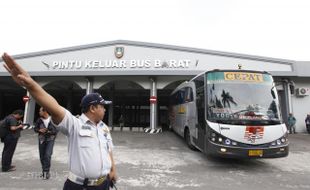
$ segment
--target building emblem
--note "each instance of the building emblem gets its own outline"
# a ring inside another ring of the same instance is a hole
[[[115,47],[115,52],[114,50],[115,55],[118,59],[122,58],[124,54],[124,47]]]

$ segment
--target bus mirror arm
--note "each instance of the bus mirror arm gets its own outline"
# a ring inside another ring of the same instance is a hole
[[[273,89],[275,88],[273,86],[271,89],[271,94],[274,100],[275,99],[276,99],[275,93]]]
[[[273,90],[271,90],[271,92],[273,99],[276,99],[275,94]]]

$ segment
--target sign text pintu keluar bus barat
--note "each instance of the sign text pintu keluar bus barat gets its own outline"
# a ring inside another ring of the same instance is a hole
[[[57,61],[53,61],[51,67],[49,68],[54,69],[66,70],[73,69],[98,69],[103,68],[118,69],[127,68],[131,69],[142,68],[155,68],[153,69],[160,68],[189,68],[189,66],[191,62],[189,59],[185,59],[179,60],[172,59],[170,60],[83,60],[85,61],[77,60]]]

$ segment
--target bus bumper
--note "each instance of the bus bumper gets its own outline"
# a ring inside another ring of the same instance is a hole
[[[242,147],[235,147],[219,145],[209,141],[206,151],[208,155],[229,158],[275,158],[284,157],[288,156],[289,151],[289,147],[288,144],[276,147],[272,147],[268,148],[264,147],[263,148],[259,147],[246,148]]]

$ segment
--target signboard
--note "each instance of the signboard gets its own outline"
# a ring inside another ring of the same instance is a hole
[[[235,80],[239,81],[256,82],[263,82],[263,74],[259,73],[255,73],[241,72],[224,72],[224,79],[227,80]]]
[[[153,104],[157,103],[157,97],[155,96],[151,96],[150,99],[150,103]]]
[[[47,61],[41,61],[44,66],[48,69],[57,70],[76,70],[85,69],[89,70],[98,69],[150,69],[148,68],[157,69],[185,69],[190,68],[191,60],[189,59],[172,59],[164,60],[154,59],[156,60],[147,59],[117,60],[112,60],[107,60],[56,60],[51,62]]]
[[[23,98],[22,98],[24,103],[27,103],[30,99],[30,97],[26,95],[27,96],[23,96]]]
[[[226,82],[249,83],[268,83],[273,82],[272,76],[269,74],[268,73],[252,72],[240,71],[242,72],[232,71],[233,72],[226,71],[228,72],[223,71],[220,71],[216,72],[212,72],[206,73],[208,82],[212,81],[212,83],[217,82],[221,82],[228,83]]]

